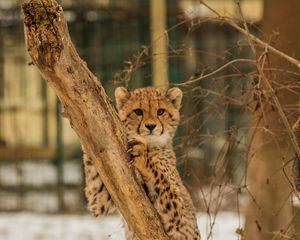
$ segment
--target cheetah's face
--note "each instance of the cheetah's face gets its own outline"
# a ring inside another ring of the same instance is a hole
[[[171,141],[179,122],[180,117],[179,112],[182,96],[182,91],[178,88],[172,88],[167,91],[164,91],[160,89],[151,87],[137,89],[131,92],[122,87],[118,87],[115,91],[116,102],[120,118],[126,129],[128,134],[137,134],[145,137],[149,144],[154,144],[163,145]]]

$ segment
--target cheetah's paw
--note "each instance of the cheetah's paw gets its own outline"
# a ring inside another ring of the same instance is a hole
[[[130,160],[128,161],[132,164],[136,164],[138,160],[140,163],[142,159],[144,159],[146,151],[147,151],[147,143],[145,139],[139,136],[136,136],[128,141],[128,146],[127,151],[130,155]]]

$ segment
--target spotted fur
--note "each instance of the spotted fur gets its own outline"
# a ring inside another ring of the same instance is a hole
[[[116,210],[110,195],[107,190],[100,177],[95,167],[94,167],[92,159],[86,154],[84,154],[83,160],[84,164],[85,180],[86,185],[85,189],[85,193],[88,203],[88,209],[92,212],[94,216],[105,215],[113,212]],[[85,153],[84,149],[83,150]]]
[[[176,239],[199,240],[200,236],[196,221],[195,212],[190,196],[183,184],[176,168],[176,157],[172,145],[172,140],[180,119],[179,111],[182,97],[182,93],[180,89],[176,88],[172,88],[166,91],[156,88],[141,88],[130,92],[124,88],[120,87],[115,90],[116,103],[120,118],[126,129],[128,141],[128,151],[131,156],[131,161],[140,176],[140,183],[143,187],[151,202],[157,211],[160,217],[166,233],[172,239]],[[85,156],[84,161],[85,165],[86,183],[86,188],[85,192],[88,200],[89,209],[96,215],[110,212],[113,208],[113,204],[110,196],[93,166],[91,159]],[[134,240],[138,239],[128,225],[126,228],[126,239]]]

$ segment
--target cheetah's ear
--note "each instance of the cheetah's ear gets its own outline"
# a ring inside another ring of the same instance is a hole
[[[179,110],[181,105],[182,97],[183,96],[182,92],[179,88],[175,87],[174,88],[170,88],[166,93],[166,96],[171,102],[174,106],[175,108]]]
[[[116,106],[119,111],[127,101],[129,99],[130,95],[130,93],[126,88],[122,87],[117,87],[115,90],[115,94]]]

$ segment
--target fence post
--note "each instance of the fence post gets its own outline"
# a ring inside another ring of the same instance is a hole
[[[150,7],[151,29],[152,63],[152,79],[153,85],[164,88],[168,88],[168,50],[167,44],[166,21],[166,14],[167,16],[166,1],[164,0],[151,0]]]

